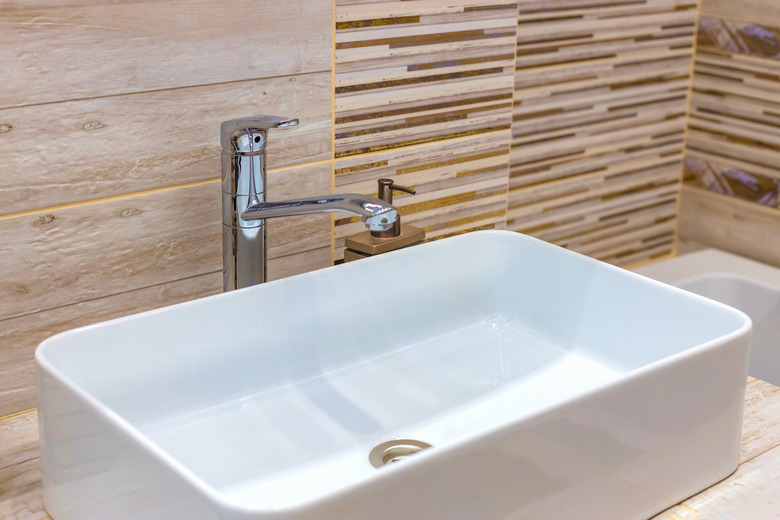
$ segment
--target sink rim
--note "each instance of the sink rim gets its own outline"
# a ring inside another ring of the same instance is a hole
[[[550,244],[542,242],[544,247],[555,248],[557,252],[577,256],[586,261],[614,271],[620,271],[622,276],[631,276],[645,284],[660,286],[677,292],[689,299],[697,299],[706,305],[728,309],[739,314],[742,322],[738,329],[619,375],[615,380],[601,384],[590,390],[568,397],[524,415],[512,416],[512,422],[490,427],[477,435],[471,435],[433,450],[427,450],[393,468],[382,468],[366,479],[341,487],[335,492],[284,507],[272,507],[250,506],[227,498],[225,494],[206,482],[191,469],[179,462],[127,420],[58,369],[46,357],[46,353],[63,339],[97,327],[104,327],[117,322],[133,322],[151,314],[168,312],[173,308],[183,308],[189,305],[197,305],[204,299],[230,298],[233,293],[223,293],[108,321],[57,334],[41,343],[35,353],[36,364],[50,376],[69,389],[89,408],[114,426],[121,434],[129,437],[140,447],[209,499],[225,509],[248,514],[287,513],[315,509],[321,504],[334,500],[355,490],[391,478],[398,472],[407,472],[426,461],[440,459],[477,441],[487,441],[501,435],[520,422],[532,421],[537,417],[555,410],[569,407],[598,395],[614,391],[629,382],[698,355],[703,352],[715,349],[748,332],[751,326],[750,318],[741,311],[709,299],[645,277]],[[304,274],[239,291],[263,291],[266,286],[283,284],[294,278],[313,276],[313,272]],[[398,251],[362,261],[365,266],[367,262],[389,262],[393,255],[405,252]],[[329,268],[331,272],[350,267],[346,264]],[[508,231],[485,231],[479,233],[516,234]],[[434,242],[416,247],[437,247]],[[449,240],[465,239],[466,234]]]
[[[246,514],[261,514],[304,511],[308,509],[316,509],[319,504],[328,502],[361,487],[390,478],[392,473],[407,472],[413,467],[430,459],[442,458],[479,440],[488,441],[492,438],[500,436],[513,427],[514,423],[491,428],[478,435],[471,435],[443,446],[433,446],[400,463],[373,469],[375,473],[369,478],[343,486],[337,491],[328,495],[313,498],[297,504],[281,507],[267,507],[251,506],[229,499],[221,492],[206,482],[193,471],[170,455],[124,418],[80,387],[71,384],[70,389],[90,408],[115,427],[123,434],[128,436],[150,455],[156,458],[207,497],[226,509]],[[541,416],[555,410],[573,406],[590,398],[616,390],[634,380],[695,356],[701,352],[714,349],[745,333],[750,327],[749,322],[725,337],[717,338],[620,375],[613,381],[598,385],[594,388],[543,407],[527,414],[513,417],[514,422],[532,421]],[[36,351],[36,361],[50,376],[62,383],[68,383],[69,379],[51,366],[47,360],[39,359]]]

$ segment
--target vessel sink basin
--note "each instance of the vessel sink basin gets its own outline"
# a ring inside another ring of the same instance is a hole
[[[55,519],[401,520],[644,519],[725,477],[737,468],[750,327],[748,316],[730,307],[519,234],[492,230],[463,235],[359,261],[67,332],[46,340],[37,350],[45,506]],[[432,446],[412,453],[408,439]],[[374,447],[380,447],[378,468],[368,458]]]
[[[723,251],[715,249],[705,249],[637,269],[640,274],[681,288],[726,304],[745,312],[752,320],[751,348],[748,369],[749,375],[780,387],[780,269]]]

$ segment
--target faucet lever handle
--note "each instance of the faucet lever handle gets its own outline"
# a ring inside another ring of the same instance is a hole
[[[378,179],[378,198],[392,204],[393,198],[392,191],[400,191],[412,194],[416,194],[416,191],[412,188],[396,184],[393,179],[383,178]]]
[[[221,124],[221,145],[224,150],[230,151],[234,151],[236,139],[248,133],[258,133],[262,135],[262,140],[264,145],[266,132],[273,128],[282,128],[299,125],[299,120],[295,118],[288,118],[270,115],[243,117],[226,121]]]

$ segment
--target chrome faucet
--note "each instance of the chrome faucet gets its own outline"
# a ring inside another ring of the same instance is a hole
[[[299,120],[270,116],[237,118],[221,124],[221,138],[222,156],[223,286],[226,291],[266,282],[266,238],[265,219],[269,218],[341,211],[359,216],[372,231],[385,231],[391,228],[397,219],[397,211],[393,206],[377,198],[356,194],[342,194],[303,198],[277,202],[266,202],[266,153],[268,130],[274,128],[283,128],[297,125]]]

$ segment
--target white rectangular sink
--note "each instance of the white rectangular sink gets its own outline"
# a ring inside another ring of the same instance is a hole
[[[45,505],[55,519],[399,520],[644,519],[727,476],[737,467],[751,320],[739,311],[520,234],[506,232],[478,232],[64,333],[47,340],[37,350]],[[375,469],[368,455],[380,443],[401,439],[420,440],[433,446],[401,461]]]
[[[729,305],[744,312],[751,318],[753,325],[750,358],[748,369],[750,375],[775,385],[780,385],[780,269],[723,251],[715,249],[706,249],[650,265],[637,270],[641,274]]]

